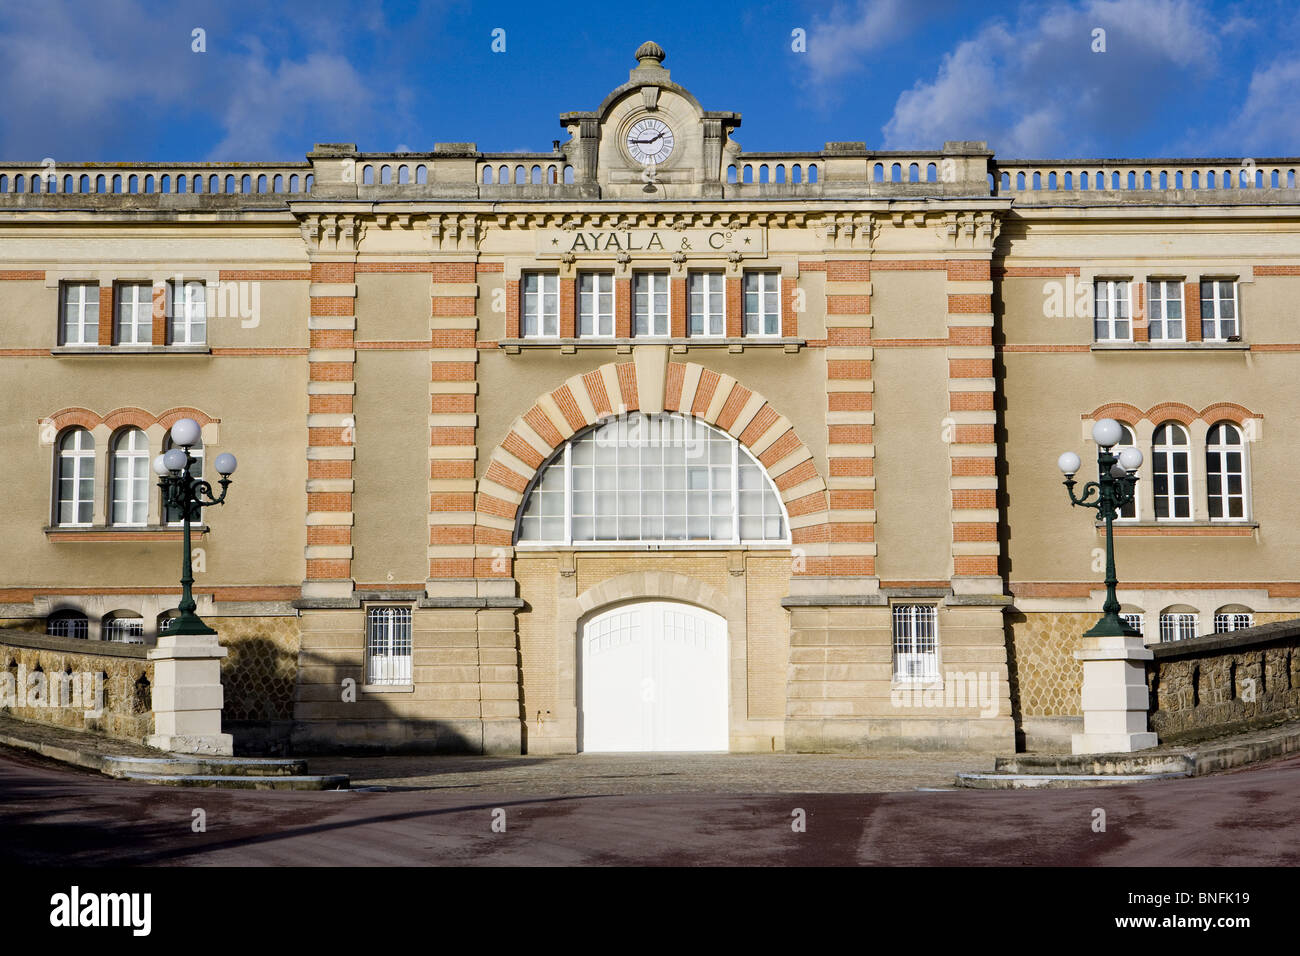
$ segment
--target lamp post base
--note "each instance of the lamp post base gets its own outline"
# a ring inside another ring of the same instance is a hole
[[[1158,736],[1149,730],[1147,720],[1149,696],[1146,685],[1145,661],[1154,658],[1138,636],[1084,636],[1083,646],[1073,654],[1083,665],[1084,674],[1081,698],[1085,732],[1071,736],[1073,754],[1131,752],[1150,748],[1158,744]]]

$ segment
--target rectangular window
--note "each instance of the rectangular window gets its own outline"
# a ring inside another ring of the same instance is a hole
[[[1179,280],[1154,280],[1148,283],[1149,341],[1184,341],[1185,335],[1183,305],[1183,283]]]
[[[899,681],[922,680],[935,680],[939,677],[937,647],[937,609],[930,605],[894,605],[893,610],[893,635],[894,679]]]
[[[1110,280],[1100,279],[1095,281],[1095,300],[1094,309],[1095,341],[1100,342],[1127,342],[1132,340],[1131,319],[1130,284],[1128,280]]]
[[[613,276],[609,273],[580,273],[579,278],[579,323],[578,334],[582,337],[612,337],[614,333],[614,305]]]
[[[689,303],[689,336],[725,337],[725,307],[724,276],[723,272],[695,272],[690,274],[688,283]]]
[[[412,681],[412,626],[411,609],[407,607],[371,607],[367,613],[367,652],[366,683],[372,685],[410,685]]]
[[[178,283],[173,281],[167,285],[168,294],[169,342],[173,345],[203,345],[206,341],[206,290],[203,281],[192,280]]]
[[[77,282],[63,284],[62,290],[61,327],[61,344],[67,346],[85,345],[89,346],[98,345],[99,300],[98,295],[98,285],[94,283]]]
[[[634,336],[669,336],[669,311],[668,274],[664,272],[643,272],[634,274],[633,292],[634,306]]]
[[[152,286],[146,283],[120,283],[115,286],[116,336],[116,344],[127,346],[152,344]]]
[[[1160,615],[1160,642],[1170,642],[1197,637],[1198,615],[1194,613],[1173,612]]]
[[[743,281],[744,336],[780,336],[780,274],[775,272],[746,272]]]
[[[1253,627],[1253,614],[1248,612],[1236,612],[1234,613],[1216,613],[1214,620],[1214,634],[1226,633]]]
[[[559,337],[559,306],[558,275],[551,273],[525,273],[523,277],[523,323],[522,334],[526,337]]]
[[[104,640],[121,643],[138,644],[144,644],[143,619],[115,618],[105,623],[101,633]]]
[[[1202,337],[1203,341],[1226,341],[1231,337],[1239,337],[1236,292],[1236,281],[1231,279],[1201,281],[1201,305]]]

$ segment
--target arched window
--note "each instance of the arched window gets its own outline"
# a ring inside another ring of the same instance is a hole
[[[540,470],[521,509],[516,541],[523,544],[669,543],[673,542],[782,543],[788,542],[788,520],[776,489],[762,467],[733,437],[693,417],[671,412],[650,416],[633,413],[606,421],[570,439]]]
[[[148,511],[149,459],[148,441],[143,431],[136,427],[121,431],[113,445],[111,491],[111,523],[115,525],[143,526],[147,524]]]
[[[125,610],[113,611],[104,617],[102,623],[102,639],[122,643],[144,644],[144,621],[142,616],[137,612]]]
[[[1217,610],[1214,617],[1214,634],[1226,633],[1253,627],[1253,612],[1248,608],[1242,605],[1227,605]]]
[[[1159,620],[1160,630],[1160,639],[1162,643],[1192,638],[1197,636],[1199,616],[1195,609],[1185,605],[1174,605],[1161,612]]]
[[[1168,422],[1159,426],[1154,432],[1152,454],[1155,515],[1157,520],[1191,519],[1190,465],[1190,449],[1187,431],[1180,424]]]
[[[194,445],[189,447],[188,451],[192,461],[187,471],[195,478],[203,478],[204,450],[202,441],[200,438]],[[178,525],[183,524],[183,513],[179,507],[164,504],[161,510],[164,517],[164,523]],[[164,451],[169,450],[173,446],[169,434],[164,444]]]
[[[1119,441],[1111,450],[1112,454],[1119,456],[1126,448],[1137,447],[1132,429],[1127,425],[1120,422],[1121,436]],[[1133,500],[1119,510],[1119,520],[1135,520],[1139,517],[1138,495]],[[1141,483],[1139,481],[1139,493]]]
[[[90,432],[83,428],[75,428],[67,431],[60,439],[55,513],[57,525],[90,525],[93,519],[94,465],[95,442]]]
[[[1208,512],[1211,520],[1244,520],[1247,514],[1245,484],[1244,444],[1239,430],[1233,423],[1221,422],[1210,428],[1207,436],[1206,453]]]
[[[50,614],[46,622],[46,633],[52,636],[69,638],[88,639],[88,620],[85,614],[74,610],[62,610]]]
[[[1122,605],[1119,615],[1121,619],[1127,626],[1141,634],[1145,634],[1144,619],[1145,615],[1142,609],[1131,605]]]

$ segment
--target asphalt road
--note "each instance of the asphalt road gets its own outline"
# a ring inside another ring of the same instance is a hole
[[[11,751],[0,752],[0,861],[73,867],[101,865],[256,866],[599,865],[604,864],[1122,866],[1299,865],[1300,850],[1300,756],[1212,777],[1097,789],[1025,792],[758,793],[648,792],[591,794],[529,793],[460,786],[442,789],[294,793],[177,789],[117,781]],[[795,831],[796,809],[805,814],[806,831]],[[196,811],[200,811],[206,830],[195,832]],[[1104,812],[1105,831],[1097,832],[1098,810]]]

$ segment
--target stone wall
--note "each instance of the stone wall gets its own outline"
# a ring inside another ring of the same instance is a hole
[[[153,666],[147,659],[145,646],[55,637],[6,626],[0,633],[0,713],[33,722],[91,732],[141,743],[154,731],[151,701]]]
[[[1211,635],[1153,647],[1154,659],[1147,664],[1147,682],[1151,700],[1150,725],[1163,742],[1186,742],[1263,727],[1300,717],[1300,621],[1294,620],[1260,625],[1228,634]]]

